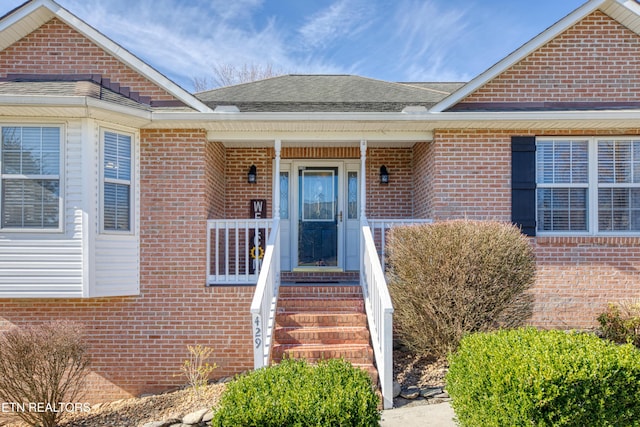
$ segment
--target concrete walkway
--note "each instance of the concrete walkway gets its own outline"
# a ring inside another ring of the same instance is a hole
[[[453,420],[454,416],[454,412],[450,404],[446,402],[445,403],[429,404],[402,407],[383,411],[381,418],[380,426],[384,427],[454,427],[458,425]]]

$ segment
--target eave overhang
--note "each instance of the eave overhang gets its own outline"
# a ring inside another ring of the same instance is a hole
[[[45,118],[49,119],[94,118],[134,128],[143,128],[151,122],[151,112],[115,104],[89,97],[69,96],[48,96],[44,97],[24,95],[0,95],[0,120],[12,120],[18,118],[28,119],[32,118],[36,121]]]
[[[201,129],[207,131],[210,139],[224,140],[226,135],[230,141],[246,141],[267,140],[286,133],[300,140],[315,140],[340,141],[341,135],[350,135],[359,138],[386,140],[423,141],[431,136],[433,131],[438,129],[559,130],[607,129],[614,132],[618,129],[640,129],[640,109],[575,111],[523,111],[509,112],[501,111],[422,113],[215,113],[153,111],[128,107],[89,97],[60,96],[1,95],[0,100],[0,119],[31,118],[35,120],[43,118],[93,118],[140,129]]]

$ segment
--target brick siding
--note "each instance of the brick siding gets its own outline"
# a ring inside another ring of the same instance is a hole
[[[530,324],[547,328],[591,328],[595,326],[597,315],[605,310],[608,302],[640,297],[640,290],[637,285],[640,281],[640,239],[633,237],[538,237],[531,240],[535,250],[538,269],[536,283],[532,290],[535,297],[534,313]],[[604,130],[576,130],[526,130],[504,131],[471,130],[457,131],[436,131],[431,150],[434,158],[427,192],[433,192],[433,201],[429,208],[434,212],[433,219],[440,220],[457,218],[486,219],[510,221],[511,206],[510,189],[511,182],[510,139],[511,135],[563,136],[578,135],[640,135],[640,129]],[[425,147],[416,147],[416,151],[425,151]],[[421,178],[417,176],[416,181],[421,182]]]
[[[89,401],[95,402],[166,390],[185,384],[179,369],[186,356],[188,344],[201,344],[215,348],[212,359],[220,366],[212,375],[219,378],[253,368],[253,359],[249,309],[254,287],[205,287],[206,239],[206,221],[208,214],[222,212],[224,199],[218,193],[223,188],[220,173],[224,148],[219,144],[207,142],[205,131],[163,130],[142,130],[141,134],[140,187],[141,207],[140,218],[141,296],[124,298],[30,300],[0,300],[0,310],[3,320],[0,327],[50,321],[58,318],[78,321],[86,325],[93,360]]]
[[[141,95],[150,97],[155,101],[162,101],[175,100],[171,95],[104,51],[88,39],[58,19],[53,19],[4,50],[0,52],[0,77],[5,77],[9,74],[98,74],[105,78],[110,78],[113,83],[118,83],[123,87],[129,87],[131,91],[137,92]]]
[[[562,102],[614,102],[637,101],[640,97],[640,37],[600,11],[595,11],[559,36],[531,54],[462,101],[465,102],[541,102],[545,101]]]

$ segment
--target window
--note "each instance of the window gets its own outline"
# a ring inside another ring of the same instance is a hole
[[[640,140],[628,138],[544,139],[538,138],[536,146],[536,184],[537,230],[541,232],[582,232],[587,233],[630,232],[640,232]]]
[[[537,184],[537,202],[539,230],[550,231],[586,231],[588,226],[587,217],[588,181],[588,141],[538,141],[537,150],[537,168],[536,172]]]
[[[285,171],[280,173],[280,219],[289,219],[289,171]]]
[[[599,140],[598,145],[598,226],[600,231],[640,231],[640,141],[634,140]]]
[[[61,128],[56,126],[48,127],[28,126],[2,127],[1,141],[1,201],[1,227],[7,229],[61,229],[60,212],[61,208],[60,183]]]
[[[129,232],[131,228],[131,182],[132,137],[128,135],[107,131],[102,132],[103,146],[103,231],[120,231]]]

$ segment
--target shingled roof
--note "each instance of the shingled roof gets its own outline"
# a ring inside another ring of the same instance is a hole
[[[99,85],[90,81],[72,81],[28,82],[0,81],[0,95],[20,95],[43,96],[84,96],[107,101],[116,104],[133,108],[145,110],[150,110],[150,107]]]
[[[463,85],[462,83],[394,83],[350,75],[285,75],[252,82],[220,88],[195,94],[195,96],[211,108],[222,106],[234,105],[242,112],[399,112],[408,106],[422,106],[429,108]]]

